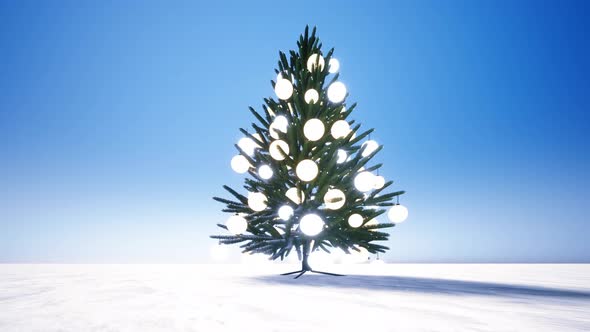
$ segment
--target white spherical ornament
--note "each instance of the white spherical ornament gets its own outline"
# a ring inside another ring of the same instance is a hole
[[[334,123],[331,128],[331,134],[335,139],[342,138],[346,137],[350,132],[351,131],[350,126],[348,122],[344,120],[339,120],[335,122]]]
[[[275,139],[279,139],[279,135],[278,132],[286,133],[287,132],[288,122],[287,118],[283,116],[276,116],[274,120],[269,127],[270,136]]]
[[[356,214],[356,213],[349,216],[348,221],[349,225],[354,228],[357,228],[361,226],[364,220],[362,216],[360,214]]]
[[[284,132],[286,132],[288,125],[288,120],[285,116],[281,115],[277,116],[276,116],[273,121],[278,129]]]
[[[382,176],[375,176],[374,181],[374,189],[382,189],[385,184],[385,178]]]
[[[258,144],[255,141],[248,137],[244,137],[239,140],[237,145],[247,154],[251,157],[254,153],[255,149],[259,148]]]
[[[345,196],[344,192],[338,189],[329,189],[324,196],[324,202],[326,206],[326,208],[333,210],[335,210],[339,209],[344,206],[346,197]]]
[[[398,204],[393,206],[392,206],[388,212],[388,217],[390,221],[397,224],[402,222],[405,221],[408,216],[408,210],[405,206]]]
[[[280,148],[286,155],[288,155],[290,151],[289,146],[285,141],[281,140],[275,140],[270,144],[269,148],[269,152],[272,158],[276,160],[281,161],[285,159],[285,157],[282,152],[278,149]]]
[[[286,221],[290,219],[293,215],[294,211],[293,208],[288,205],[285,205],[278,209],[278,215],[282,220]]]
[[[307,121],[304,126],[304,134],[307,139],[311,141],[316,141],[320,139],[324,134],[325,130],[325,127],[322,121],[314,118]]]
[[[258,212],[264,210],[267,206],[266,201],[267,203],[267,199],[265,195],[261,193],[249,193],[248,196],[248,206],[253,210]]]
[[[275,139],[279,139],[279,132],[286,133],[287,131],[286,127],[285,129],[284,129],[275,123],[273,121],[268,128],[268,132],[270,133],[270,137],[271,137]]]
[[[339,103],[341,102],[345,99],[347,92],[346,86],[341,82],[333,82],[328,88],[327,94],[330,101],[334,103]]]
[[[363,152],[362,151],[362,156],[365,157],[369,156],[372,153],[379,147],[379,145],[376,141],[372,140],[368,140],[361,145],[365,147],[365,148]]]
[[[307,67],[308,71],[312,72],[315,69],[319,67],[319,70],[322,71],[324,67],[325,63],[325,62],[324,58],[320,55],[316,53],[317,54],[312,54],[308,59],[307,63]]]
[[[313,103],[317,103],[318,99],[319,101],[319,96],[318,92],[314,89],[311,89],[307,90],[304,96],[305,101],[309,104]]]
[[[235,235],[241,234],[245,232],[247,229],[248,224],[245,218],[242,217],[237,215],[236,215],[229,217],[226,222],[226,226],[229,232]]]
[[[337,73],[339,70],[340,65],[338,60],[335,58],[331,58],[329,61],[329,67],[328,69],[329,73]]]
[[[270,179],[273,175],[274,173],[271,167],[267,165],[263,165],[258,168],[258,174],[261,178],[266,180]]]
[[[337,162],[338,164],[343,163],[345,162],[348,157],[348,155],[345,150],[339,149],[337,153],[338,153],[338,157]]]
[[[319,170],[317,165],[314,161],[309,159],[301,160],[297,165],[296,170],[296,174],[299,179],[305,182],[309,182],[315,179],[317,175]]]
[[[354,184],[356,189],[362,192],[367,192],[373,189],[374,187],[375,177],[372,173],[364,171],[357,174],[354,179]]]
[[[250,167],[250,164],[246,158],[242,155],[235,155],[231,160],[231,168],[236,172],[240,174],[246,173]]]
[[[305,234],[309,236],[314,236],[320,233],[324,226],[324,221],[318,215],[314,214],[307,214],[301,218],[299,223],[301,231]]]
[[[293,188],[295,187],[288,189],[285,195],[288,198],[293,202],[297,204],[301,204],[305,199],[305,195],[302,191],[298,191],[297,188]]]
[[[288,99],[292,96],[293,92],[293,86],[291,82],[289,80],[285,79],[278,79],[275,85],[275,92],[278,98],[283,100],[287,100]]]
[[[277,126],[274,122],[270,124],[269,129],[269,133],[271,137],[275,139],[279,139],[279,131],[280,131],[277,127]]]

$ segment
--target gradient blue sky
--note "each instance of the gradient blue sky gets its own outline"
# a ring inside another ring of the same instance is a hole
[[[1,1],[0,10],[0,262],[207,262],[212,241],[208,237],[226,217],[210,196],[223,194],[222,183],[240,187],[243,178],[232,172],[228,164],[240,135],[238,128],[248,126],[253,119],[246,106],[260,107],[262,98],[274,94],[270,85],[279,50],[291,50],[306,24],[318,26],[319,36],[341,62],[341,78],[359,107],[353,118],[377,131],[372,137],[386,146],[377,159],[385,164],[381,174],[409,192],[401,201],[411,209],[408,222],[392,230],[386,260],[394,262],[590,262],[588,198],[590,159],[589,117],[590,67],[588,8],[582,1],[472,1],[344,2],[312,1],[234,2],[157,2]]]

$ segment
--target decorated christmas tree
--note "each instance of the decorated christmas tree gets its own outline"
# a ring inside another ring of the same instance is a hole
[[[239,129],[244,136],[235,146],[239,153],[230,160],[233,171],[249,174],[244,183],[245,194],[224,185],[233,198],[213,198],[227,206],[222,211],[232,214],[225,223],[217,225],[230,233],[210,236],[223,244],[241,244],[244,253],[260,253],[268,255],[271,260],[282,259],[295,251],[302,264],[301,270],[285,274],[299,273],[296,278],[308,271],[329,274],[313,270],[307,261],[310,253],[317,250],[329,251],[337,247],[349,255],[353,251],[365,250],[370,253],[384,252],[390,248],[375,242],[388,240],[389,233],[381,231],[405,220],[409,211],[398,202],[404,191],[385,192],[393,183],[376,174],[383,164],[370,164],[372,159],[383,147],[369,137],[373,129],[360,131],[361,125],[350,118],[357,104],[346,104],[348,94],[345,86],[339,79],[339,61],[333,57],[334,49],[324,53],[315,28],[310,33],[308,27],[299,39],[297,51],[291,50],[288,56],[280,51],[276,81],[271,81],[277,98],[265,98],[261,113],[249,107],[256,120],[251,130]],[[376,218],[386,212],[391,223],[379,223]]]

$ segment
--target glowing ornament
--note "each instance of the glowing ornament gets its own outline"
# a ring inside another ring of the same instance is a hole
[[[269,129],[270,136],[275,139],[279,139],[279,131],[282,131],[278,129],[276,124],[274,122],[270,124]]]
[[[274,120],[269,127],[270,136],[275,139],[279,139],[279,134],[278,132],[286,133],[287,132],[288,122],[287,118],[283,116],[276,116]]]
[[[408,210],[405,206],[398,204],[390,208],[388,212],[388,217],[390,221],[397,224],[402,222],[405,221],[408,216]]]
[[[338,157],[337,162],[339,164],[345,162],[348,156],[348,155],[345,150],[339,149],[337,153],[338,153]]]
[[[307,63],[307,67],[308,71],[312,72],[315,69],[319,67],[320,72],[324,69],[325,62],[324,58],[316,53],[317,54],[312,54],[308,59]]]
[[[340,65],[338,60],[335,58],[331,58],[329,61],[329,66],[328,71],[333,74],[338,72],[339,70]]]
[[[259,146],[255,141],[248,137],[244,137],[239,140],[237,145],[247,154],[251,157],[254,153],[255,149],[259,148]]]
[[[318,92],[314,89],[311,89],[307,90],[304,96],[305,101],[309,104],[313,103],[317,103],[318,99],[319,101],[319,96]]]
[[[385,184],[385,178],[382,176],[375,176],[374,179],[374,189],[382,189]]]
[[[281,219],[285,221],[289,220],[293,215],[294,210],[293,209],[293,208],[288,205],[285,205],[278,209],[278,214]]]
[[[331,134],[335,139],[342,138],[346,137],[350,132],[351,131],[350,126],[348,122],[344,120],[339,120],[335,122],[334,123],[331,128]]]
[[[356,214],[356,213],[349,216],[348,221],[349,225],[354,228],[357,228],[361,226],[364,220],[362,216],[360,214]]]
[[[278,98],[282,100],[286,100],[288,99],[292,96],[293,92],[293,86],[291,82],[289,80],[285,79],[278,79],[275,85],[275,92]]]
[[[314,214],[307,214],[301,218],[299,223],[301,231],[305,234],[309,236],[314,236],[320,233],[324,226],[324,221],[318,215]]]
[[[281,161],[285,159],[285,157],[282,152],[278,149],[280,148],[286,155],[288,155],[290,151],[289,146],[285,141],[281,140],[275,140],[270,144],[269,148],[269,152],[272,158],[276,160]]]
[[[277,116],[276,116],[273,121],[278,129],[284,132],[286,132],[288,125],[288,120],[285,116],[281,115]]]
[[[267,206],[266,201],[267,203],[267,199],[265,195],[261,193],[252,193],[252,192],[248,194],[248,206],[253,210],[258,212],[264,210]]]
[[[273,171],[271,167],[267,165],[263,165],[258,168],[258,174],[261,178],[266,180],[270,179],[273,175],[274,172]]]
[[[365,157],[369,156],[372,153],[379,147],[379,145],[376,141],[372,140],[368,140],[361,145],[365,147],[365,148],[363,152],[362,151],[362,156]]]
[[[325,127],[322,121],[314,118],[309,120],[305,123],[303,131],[306,138],[311,141],[316,141],[320,139],[324,134],[325,130]]]
[[[304,181],[305,182],[309,182],[315,179],[317,175],[319,170],[317,165],[314,161],[309,159],[307,159],[300,161],[297,165],[296,170],[296,174],[300,180]]]
[[[324,196],[324,202],[327,208],[332,210],[336,210],[341,208],[345,203],[345,199],[346,199],[345,195],[341,190],[337,189],[329,189]]]
[[[342,102],[345,98],[347,93],[346,86],[341,82],[333,82],[328,88],[327,94],[330,101],[334,103],[338,103]]]
[[[241,234],[245,232],[247,229],[248,224],[245,218],[242,217],[237,215],[236,215],[229,217],[226,222],[226,225],[229,232],[235,235]]]
[[[362,192],[367,192],[373,189],[375,180],[374,181],[375,176],[372,173],[364,171],[357,174],[354,179],[354,184],[356,189]]]
[[[292,201],[297,204],[301,204],[305,199],[305,195],[302,191],[298,191],[297,188],[293,188],[295,187],[288,189],[285,195],[288,198]]]
[[[240,174],[247,172],[250,167],[250,164],[246,158],[242,155],[235,155],[231,160],[231,168],[236,172]]]

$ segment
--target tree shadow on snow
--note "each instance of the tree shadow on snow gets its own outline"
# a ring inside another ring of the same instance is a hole
[[[350,275],[342,277],[336,277],[307,273],[300,278],[295,280],[291,277],[277,275],[254,277],[255,280],[272,284],[295,285],[321,287],[348,288],[401,292],[410,292],[430,294],[465,295],[500,296],[505,297],[522,296],[543,297],[584,300],[590,300],[590,292],[552,288],[538,286],[516,285],[485,282],[442,279],[395,276],[357,275]]]

